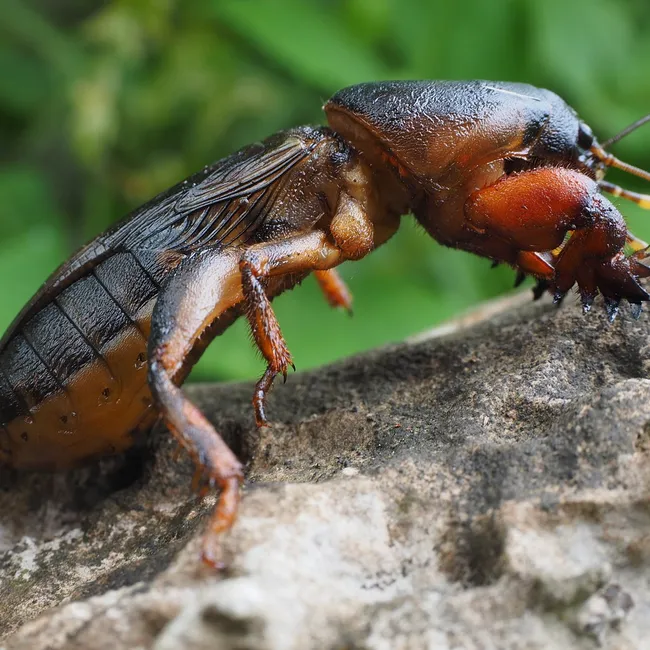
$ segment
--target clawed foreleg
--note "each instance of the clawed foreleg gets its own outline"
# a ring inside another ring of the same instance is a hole
[[[471,195],[466,206],[466,215],[470,223],[481,231],[487,242],[492,237],[508,243],[515,252],[508,261],[520,271],[538,278],[537,296],[548,289],[558,301],[577,283],[586,311],[590,307],[597,293],[603,294],[610,319],[615,317],[620,299],[627,299],[633,306],[633,313],[638,313],[642,302],[650,300],[650,296],[640,284],[639,279],[650,276],[650,269],[640,260],[648,247],[628,233],[622,214],[600,193],[598,183],[584,175],[570,169],[549,167],[523,172],[508,177]],[[636,252],[626,257],[624,250],[626,243]]]

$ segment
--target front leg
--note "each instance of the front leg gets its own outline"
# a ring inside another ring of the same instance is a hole
[[[639,261],[637,253],[626,258],[623,247],[631,237],[621,214],[599,191],[598,184],[587,176],[569,169],[549,167],[514,174],[471,194],[465,205],[466,224],[476,232],[474,250],[486,250],[488,256],[498,246],[504,250],[493,257],[510,263],[522,271],[546,281],[558,300],[577,282],[586,310],[598,292],[604,296],[610,316],[615,315],[615,308],[623,297],[636,306],[650,297],[638,280],[649,275],[650,270]]]

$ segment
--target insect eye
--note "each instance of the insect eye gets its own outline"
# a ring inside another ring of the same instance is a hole
[[[584,150],[590,149],[593,144],[594,140],[594,136],[592,131],[590,127],[583,123],[580,124],[577,138],[577,142],[578,146]]]

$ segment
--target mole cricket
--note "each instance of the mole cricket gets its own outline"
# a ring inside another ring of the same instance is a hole
[[[527,274],[538,279],[537,296],[548,290],[558,301],[576,284],[586,311],[599,293],[612,320],[624,298],[636,317],[650,296],[639,282],[650,275],[644,262],[648,246],[628,232],[624,218],[603,191],[650,208],[650,196],[628,191],[604,180],[608,167],[616,167],[650,181],[650,174],[621,161],[606,149],[650,118],[650,114],[601,145],[572,108],[553,92],[524,84],[480,81],[396,81],[359,84],[337,92],[324,106],[329,127],[294,127],[230,155],[154,198],[85,246],[55,272],[16,318],[0,343],[0,462],[15,468],[62,469],[130,448],[136,435],[161,418],[197,466],[195,479],[220,492],[204,538],[203,557],[208,564],[218,565],[219,534],[233,526],[244,476],[242,465],[210,423],[178,388],[209,343],[243,314],[268,367],[254,390],[253,405],[257,426],[266,425],[265,399],[276,375],[285,374],[293,363],[270,302],[313,272],[330,305],[350,308],[350,295],[334,268],[345,261],[360,259],[388,240],[399,227],[401,217],[409,212],[437,242],[513,266],[521,280]]]

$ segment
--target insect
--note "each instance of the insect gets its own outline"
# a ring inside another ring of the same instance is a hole
[[[438,242],[502,262],[538,279],[538,293],[549,290],[558,300],[576,284],[586,310],[600,292],[612,318],[625,298],[636,315],[650,297],[639,281],[650,273],[643,261],[648,246],[629,233],[621,214],[602,192],[623,197],[649,209],[650,196],[630,192],[603,180],[608,167],[617,167],[650,181],[650,174],[614,158],[562,99],[550,91],[518,83],[403,81],[361,84],[339,91],[324,106],[330,127],[301,127],[282,132],[225,158],[153,199],[87,245],[56,271],[15,320],[0,344],[0,459],[11,467],[57,469],[127,449],[139,433],[160,417],[196,464],[196,479],[220,491],[202,551],[206,562],[218,563],[218,534],[232,526],[238,507],[244,468],[209,422],[178,388],[209,342],[243,314],[268,365],[253,394],[256,425],[266,425],[265,399],[275,377],[287,373],[292,361],[270,301],[313,272],[330,304],[349,308],[350,296],[334,268],[346,260],[358,260],[388,240],[399,227],[401,216],[410,212]],[[605,144],[609,145],[648,119],[649,115]]]

